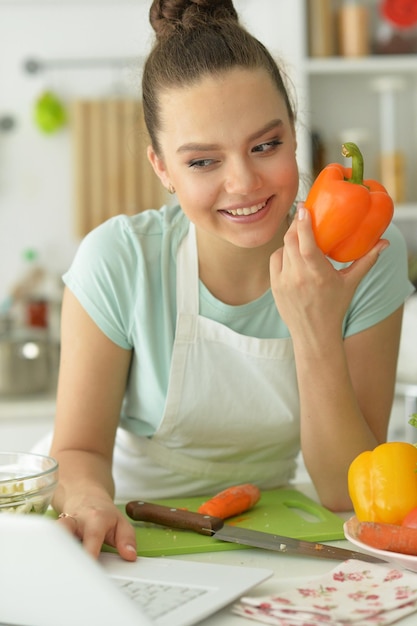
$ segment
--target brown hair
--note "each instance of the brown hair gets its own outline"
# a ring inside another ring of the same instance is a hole
[[[143,106],[146,125],[155,153],[161,153],[157,135],[160,128],[159,94],[166,89],[194,84],[207,75],[220,74],[235,67],[254,69],[261,68],[266,70],[284,99],[291,120],[294,121],[295,115],[279,68],[266,47],[240,25],[232,0],[153,0],[149,15],[151,24],[156,34],[156,40],[145,64],[142,79]]]

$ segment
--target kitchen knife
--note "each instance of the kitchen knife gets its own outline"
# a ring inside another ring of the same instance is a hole
[[[126,505],[125,509],[128,516],[135,521],[149,522],[172,528],[177,528],[196,532],[203,535],[209,535],[218,540],[272,550],[283,553],[339,560],[356,559],[368,562],[379,563],[386,563],[386,561],[376,557],[355,551],[324,544],[263,532],[225,524],[222,519],[185,510],[141,501],[130,501]]]

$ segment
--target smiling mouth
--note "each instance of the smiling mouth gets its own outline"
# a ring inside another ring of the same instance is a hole
[[[255,214],[266,206],[267,202],[266,201],[262,203],[261,203],[248,207],[244,207],[236,209],[230,210],[225,210],[224,212],[231,215],[236,216],[245,216]]]

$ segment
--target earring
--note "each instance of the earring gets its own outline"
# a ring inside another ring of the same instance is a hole
[[[171,183],[170,183],[168,187],[168,191],[171,195],[175,194],[175,189]]]

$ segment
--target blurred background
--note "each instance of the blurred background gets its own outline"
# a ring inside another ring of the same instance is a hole
[[[147,140],[141,117],[140,92],[141,64],[153,40],[148,18],[150,0],[0,0],[0,415],[9,426],[3,441],[26,447],[50,424],[53,414],[59,343],[59,321],[62,292],[61,274],[68,268],[82,237],[97,224],[115,214],[157,208],[168,200],[144,157]],[[409,252],[410,278],[417,283],[417,18],[412,8],[405,12],[402,0],[345,0],[234,0],[243,22],[283,63],[298,111],[298,158],[303,181],[299,197],[304,197],[313,176],[329,161],[344,161],[339,152],[342,141],[356,141],[364,154],[366,178],[377,178],[386,185],[396,202],[395,220],[405,235]],[[407,308],[399,374],[397,421],[392,425],[404,435],[404,414],[414,407],[417,394],[417,312],[412,297]],[[32,415],[39,417],[39,428],[34,435]],[[22,427],[17,441],[15,435],[18,422]]]

